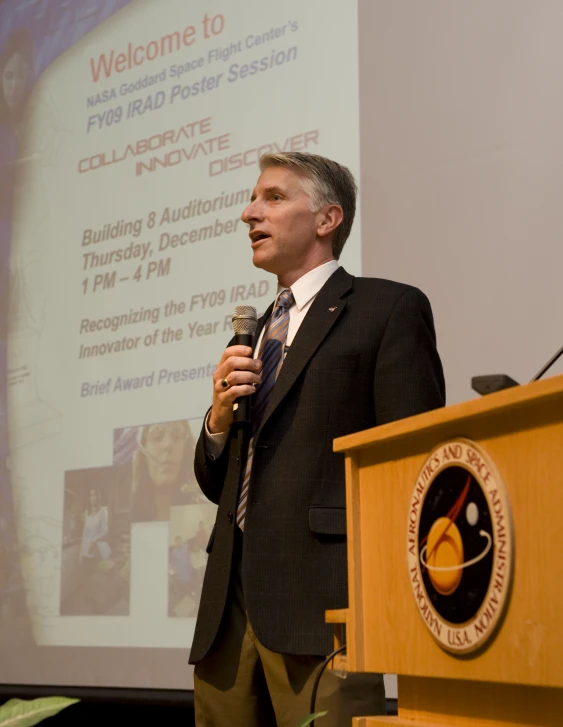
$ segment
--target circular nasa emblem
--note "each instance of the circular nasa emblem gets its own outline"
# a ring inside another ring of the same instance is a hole
[[[503,484],[492,462],[476,443],[463,439],[456,439],[442,444],[431,452],[420,471],[410,503],[407,527],[407,547],[409,579],[418,609],[428,629],[441,646],[450,652],[460,654],[472,652],[482,647],[494,633],[505,607],[511,583],[513,551],[511,517]]]

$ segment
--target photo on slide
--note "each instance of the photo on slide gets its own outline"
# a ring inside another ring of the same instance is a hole
[[[130,485],[123,467],[101,467],[89,469],[66,471],[65,478],[60,608],[61,615],[128,615],[130,598],[130,566],[131,496]]]
[[[169,532],[169,561],[168,565],[169,581],[168,615],[172,617],[196,617],[198,609],[207,559],[206,551],[216,514],[216,505],[208,504],[177,506],[171,508]]]
[[[193,465],[196,440],[192,432],[192,425],[188,419],[147,424],[114,430],[113,465],[126,468],[130,482],[132,503],[131,522],[169,521],[171,506],[194,504],[207,501],[200,489],[195,478]]]

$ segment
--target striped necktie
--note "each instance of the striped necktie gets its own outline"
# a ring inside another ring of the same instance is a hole
[[[291,289],[285,289],[279,295],[274,309],[269,320],[268,326],[264,333],[259,356],[262,361],[262,377],[253,398],[252,426],[247,458],[242,485],[240,491],[237,512],[237,523],[243,531],[248,496],[254,450],[254,437],[259,427],[283,361],[283,357],[289,322],[289,309],[294,303],[294,298]]]

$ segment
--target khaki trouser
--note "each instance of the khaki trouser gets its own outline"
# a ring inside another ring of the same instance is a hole
[[[230,596],[222,626],[213,648],[195,668],[194,681],[196,727],[296,727],[309,711],[312,689],[319,666],[324,660],[323,656],[293,656],[272,652],[258,641],[246,614],[240,579],[240,536],[237,543]],[[316,697],[315,712],[329,710],[327,715],[315,721],[316,727],[350,727],[353,716],[385,714],[385,697],[382,674],[347,674],[345,679],[326,668],[321,678]]]

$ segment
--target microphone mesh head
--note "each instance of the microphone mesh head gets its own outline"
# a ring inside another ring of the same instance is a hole
[[[251,306],[241,306],[236,306],[232,319],[232,326],[235,334],[243,334],[254,335],[257,328],[257,313],[255,308]]]

